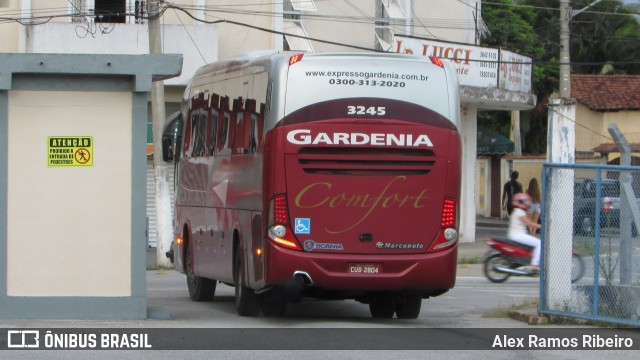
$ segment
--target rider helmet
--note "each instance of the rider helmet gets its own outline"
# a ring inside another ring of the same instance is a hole
[[[519,208],[525,211],[527,211],[531,208],[532,204],[532,202],[531,198],[528,194],[524,193],[518,193],[514,195],[512,199],[512,203],[514,207]]]

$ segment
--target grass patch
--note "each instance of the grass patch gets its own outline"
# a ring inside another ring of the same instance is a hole
[[[510,306],[502,307],[498,308],[482,314],[481,318],[509,318],[509,311],[517,310],[536,305],[539,303],[539,298],[531,299],[526,300],[521,303],[517,304],[511,304]]]
[[[478,264],[482,262],[482,258],[478,257],[466,257],[464,256],[460,258],[457,261],[458,264]]]

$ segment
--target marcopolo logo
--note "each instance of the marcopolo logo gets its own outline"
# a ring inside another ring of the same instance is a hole
[[[434,146],[429,137],[425,134],[399,134],[377,133],[370,134],[360,133],[327,133],[323,132],[315,133],[307,129],[291,130],[287,135],[287,140],[291,143],[297,145],[317,145],[321,144],[332,145],[359,145],[382,146],[419,147],[432,147]]]
[[[423,249],[424,245],[420,243],[397,243],[381,242],[377,242],[376,244],[376,248],[380,250],[385,249]]]

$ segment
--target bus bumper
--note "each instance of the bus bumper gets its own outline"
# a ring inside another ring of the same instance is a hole
[[[452,289],[455,284],[457,257],[457,244],[452,248],[440,252],[429,254],[363,255],[355,255],[349,254],[347,260],[345,254],[316,253],[297,251],[282,248],[269,244],[266,260],[266,284],[271,285],[288,285],[296,272],[308,274],[311,281],[310,286],[327,290],[350,291],[393,291],[412,290],[423,291]],[[380,271],[376,274],[354,273],[352,267],[372,264]]]

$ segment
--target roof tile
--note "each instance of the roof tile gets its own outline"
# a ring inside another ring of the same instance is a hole
[[[585,106],[594,111],[640,110],[640,76],[634,75],[590,75],[572,74],[571,93],[572,97]]]

